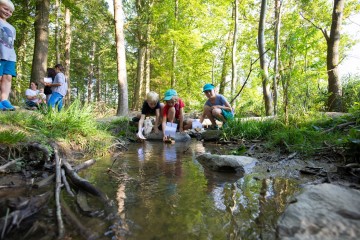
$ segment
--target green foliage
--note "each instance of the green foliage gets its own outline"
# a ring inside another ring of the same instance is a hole
[[[223,137],[226,139],[239,139],[252,140],[256,139],[266,141],[268,149],[274,148],[278,147],[286,152],[298,152],[306,154],[312,154],[318,150],[330,145],[336,147],[345,147],[349,149],[349,152],[356,152],[360,142],[359,129],[358,125],[360,120],[360,104],[356,104],[352,111],[352,115],[345,115],[342,117],[331,118],[322,113],[313,113],[290,115],[288,126],[279,120],[270,119],[266,120],[236,119],[232,121],[227,121],[227,126],[223,128]],[[337,125],[353,121],[353,119],[357,119],[356,127],[352,128],[349,132],[336,130]],[[241,147],[231,153],[237,155],[242,154]],[[328,131],[330,129],[333,131]]]
[[[342,92],[343,98],[343,103],[344,111],[348,111],[353,107],[355,102],[360,102],[360,75],[350,75],[342,79],[343,83],[343,94]]]
[[[276,146],[280,147],[284,149],[288,152],[293,152],[298,151],[296,152],[306,153],[310,154],[315,152],[317,148],[319,148],[323,145],[323,141],[327,141],[332,140],[333,136],[329,137],[325,135],[318,131],[314,130],[310,128],[303,127],[303,128],[290,127],[286,127],[280,131],[272,132],[269,138],[271,141],[269,145],[272,146]]]
[[[272,131],[274,131],[280,128],[281,128],[282,124],[278,121],[270,120],[257,121],[245,120],[235,119],[235,120],[227,122],[227,126],[223,130],[225,135],[230,137],[240,139],[238,138],[245,139],[263,139]]]
[[[6,130],[4,131],[0,131],[0,143],[5,144],[16,144],[22,141],[26,138],[26,134],[24,132],[20,131],[14,131]]]
[[[42,114],[39,112],[26,112],[18,111],[4,114],[0,114],[0,122],[4,125],[11,125],[19,128],[24,129],[28,132],[29,139],[46,144],[51,139],[58,141],[62,141],[73,142],[83,147],[85,151],[92,152],[103,151],[113,138],[107,133],[98,128],[98,124],[96,121],[96,117],[93,113],[92,106],[88,105],[82,106],[79,100],[75,100],[68,108],[63,108],[61,112],[59,112],[50,109],[47,114]]]

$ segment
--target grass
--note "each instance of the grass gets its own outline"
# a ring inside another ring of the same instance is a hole
[[[50,110],[47,113],[23,111],[7,112],[0,113],[0,121],[2,126],[6,125],[10,128],[20,129],[23,130],[16,134],[9,134],[7,130],[0,130],[0,143],[10,143],[14,144],[18,142],[31,141],[39,142],[45,144],[52,140],[66,142],[70,144],[75,144],[89,152],[95,152],[104,151],[108,145],[110,145],[113,138],[107,131],[100,129],[96,120],[96,115],[90,105],[81,106],[80,101],[76,99],[68,108],[64,109],[60,112]]]
[[[360,138],[359,119],[357,125],[348,131],[335,130],[327,132],[323,131],[329,129],[342,123],[348,122],[358,118],[360,110],[359,109],[352,112],[352,115],[334,118],[327,117],[323,114],[319,113],[308,113],[303,115],[293,116],[289,117],[289,124],[285,124],[280,117],[261,121],[251,120],[244,120],[236,119],[227,123],[228,127],[224,128],[223,135],[225,139],[234,139],[252,140],[256,139],[265,141],[267,146],[270,150],[274,148],[279,148],[286,152],[299,152],[305,154],[312,154],[325,147],[332,146],[336,148],[343,148],[354,149],[354,145],[359,146]]]

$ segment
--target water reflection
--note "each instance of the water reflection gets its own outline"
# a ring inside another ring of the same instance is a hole
[[[258,176],[254,178],[251,174],[241,175],[218,173],[205,170],[196,160],[195,156],[206,151],[201,142],[194,141],[186,143],[164,144],[160,142],[147,142],[130,146],[129,151],[122,155],[113,166],[113,170],[122,173],[124,177],[114,189],[118,206],[117,210],[121,218],[121,229],[127,231],[119,232],[115,230],[116,239],[260,239],[275,239],[275,224],[278,217],[285,207],[286,199],[297,190],[297,185],[294,181],[279,178],[258,180],[263,178]]]

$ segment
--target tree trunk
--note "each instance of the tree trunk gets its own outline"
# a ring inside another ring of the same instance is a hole
[[[266,7],[267,2],[266,0],[262,0],[261,3],[261,10],[259,23],[258,36],[258,48],[260,59],[260,64],[262,71],[262,80],[263,94],[265,105],[265,110],[266,116],[269,116],[273,114],[272,100],[269,82],[268,72],[268,68],[265,53],[265,44],[264,29],[265,25]]]
[[[151,32],[151,27],[150,20],[148,19],[146,35],[146,43],[145,66],[145,91],[147,94],[150,90],[150,75],[151,71],[150,68],[151,50],[151,44],[150,40]]]
[[[134,93],[133,110],[135,110],[139,109],[140,105],[143,102],[141,101],[143,94],[143,89],[145,73],[146,50],[146,46],[144,44],[140,43],[140,45],[138,49],[138,53],[137,72],[137,78],[135,86]],[[143,41],[139,39],[139,41],[141,41],[142,42]]]
[[[230,66],[229,62],[230,54],[230,49],[229,47],[231,42],[232,34],[229,33],[227,43],[226,41],[225,46],[226,44],[223,59],[223,63],[221,77],[220,85],[219,90],[219,94],[221,94],[223,95],[225,91],[226,81],[226,77],[228,74]]]
[[[176,41],[173,40],[172,53],[172,64],[171,81],[171,88],[175,88],[176,82],[176,74],[177,56],[177,52],[178,50]],[[179,0],[175,0],[175,7],[174,11],[175,15],[175,21],[174,28],[176,28],[178,19]]]
[[[234,28],[233,37],[232,56],[232,71],[231,90],[231,96],[234,96],[236,83],[237,83],[237,58],[236,54],[237,50],[238,22],[238,0],[234,0]]]
[[[327,61],[328,83],[328,91],[329,95],[327,105],[329,111],[342,111],[342,102],[341,98],[342,92],[338,66],[339,62],[339,54],[340,34],[340,30],[342,22],[344,3],[345,0],[334,0],[334,4],[332,16],[332,21],[330,33],[330,37],[326,38],[327,40]]]
[[[125,49],[124,28],[124,14],[121,0],[114,0],[114,9],[115,31],[115,37],[117,56],[117,64],[118,86],[118,103],[117,116],[128,116],[128,89],[127,82],[126,59]]]
[[[60,42],[59,23],[60,13],[60,9],[59,0],[55,0],[55,9],[54,9],[56,13],[55,24],[55,42],[56,60],[56,64],[57,64],[61,62],[60,57],[60,46],[59,48]]]
[[[33,60],[32,64],[31,77],[31,81],[35,82],[39,82],[39,80],[45,78],[47,70],[48,50],[48,28],[49,20],[50,0],[40,0],[36,2],[36,13],[34,25],[35,31],[35,42]]]
[[[274,101],[273,99],[274,105],[274,115],[277,115],[278,91],[278,89],[277,82],[279,77],[280,77],[278,68],[279,64],[279,51],[280,47],[279,38],[280,34],[281,14],[281,4],[282,4],[280,0],[275,0],[275,22],[274,43],[275,47],[274,52],[275,52],[274,63],[274,70],[273,87],[273,91]]]
[[[96,102],[100,102],[101,100],[101,88],[102,82],[101,78],[100,63],[101,62],[99,58],[100,58],[99,56],[97,62],[96,60],[97,65],[95,69],[96,75],[95,73],[96,77]]]
[[[70,52],[72,39],[71,30],[71,13],[69,8],[66,8],[65,11],[65,50],[64,48],[65,54],[65,74],[68,85],[67,95],[66,95],[65,99],[65,103],[70,104],[71,94],[70,88],[71,90],[70,83],[71,85],[70,70],[70,63],[71,65]]]
[[[90,52],[90,64],[89,73],[89,77],[87,85],[87,102],[90,103],[92,102],[92,91],[93,87],[94,71],[94,64],[95,56],[96,44],[97,43],[93,42],[92,50]]]

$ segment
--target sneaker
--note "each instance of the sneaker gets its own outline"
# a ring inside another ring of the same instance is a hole
[[[12,107],[12,104],[7,100],[3,100],[2,102],[1,100],[1,105],[2,103],[3,107],[7,108],[5,109],[9,111],[14,111],[15,109],[13,105]]]
[[[0,111],[5,111],[6,109],[2,104],[0,101]]]

